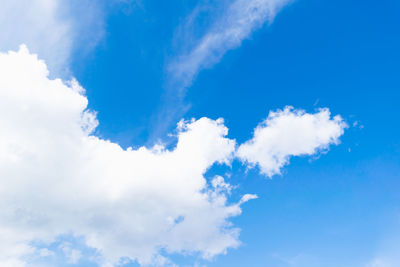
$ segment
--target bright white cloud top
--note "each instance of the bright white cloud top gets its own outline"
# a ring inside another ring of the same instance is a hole
[[[169,66],[169,72],[175,81],[182,84],[181,86],[186,87],[190,85],[197,74],[201,69],[208,68],[219,62],[225,53],[230,50],[239,47],[244,39],[248,38],[253,32],[258,29],[267,22],[271,22],[279,11],[292,0],[237,0],[229,2],[224,11],[198,41],[194,42],[193,46],[189,48],[189,51],[185,52],[176,58]]]
[[[82,238],[87,246],[96,249],[100,255],[93,260],[104,266],[111,266],[128,257],[142,264],[165,265],[169,260],[160,255],[160,248],[168,253],[197,252],[207,259],[239,246],[239,230],[230,223],[229,219],[242,213],[240,205],[256,196],[247,193],[238,203],[229,202],[229,192],[232,188],[220,175],[211,180],[205,177],[207,170],[216,163],[229,164],[237,157],[253,164],[258,164],[262,172],[268,175],[277,173],[291,155],[310,155],[337,143],[345,125],[340,117],[331,118],[328,110],[324,109],[315,114],[309,114],[289,108],[271,114],[264,123],[256,128],[254,138],[237,148],[236,141],[227,137],[228,131],[222,119],[214,120],[206,118],[178,123],[177,146],[170,151],[160,145],[153,148],[123,149],[117,144],[97,137],[91,134],[97,125],[96,114],[87,109],[88,99],[83,95],[84,91],[76,81],[66,83],[59,79],[49,80],[46,64],[22,46],[19,51],[0,54],[0,210],[0,266],[20,266],[29,265],[29,257],[41,255],[51,257],[52,253],[49,247],[60,235],[70,234]],[[71,244],[65,244],[61,247],[72,262],[78,262],[84,255]]]
[[[253,138],[240,146],[237,153],[239,158],[253,166],[258,165],[262,173],[268,176],[272,176],[276,174],[280,174],[280,169],[286,164],[288,164],[290,156],[314,155],[318,150],[328,149],[330,144],[337,144],[347,125],[339,115],[330,120],[330,113],[328,109],[321,109],[317,114],[308,114],[301,110],[295,110],[291,107],[286,107],[284,110],[270,113],[267,119],[263,122],[255,129]]]

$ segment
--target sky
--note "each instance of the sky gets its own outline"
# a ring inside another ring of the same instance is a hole
[[[350,0],[177,0],[165,1],[143,0],[71,0],[3,0],[0,12],[0,266],[148,266],[395,267],[400,266],[400,134],[398,103],[400,99],[400,17],[400,2],[393,0],[372,1]]]

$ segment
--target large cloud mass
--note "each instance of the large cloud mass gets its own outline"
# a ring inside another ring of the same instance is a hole
[[[59,236],[67,234],[82,238],[86,246],[96,249],[98,256],[92,259],[102,265],[115,265],[125,256],[142,264],[165,264],[169,261],[160,255],[160,249],[166,253],[197,252],[207,259],[239,245],[238,236],[239,232],[228,219],[241,213],[240,204],[257,196],[245,194],[237,204],[227,200],[231,187],[219,175],[209,181],[203,176],[211,166],[217,163],[228,164],[236,157],[236,142],[226,137],[228,132],[222,120],[202,119],[179,123],[176,147],[170,150],[158,145],[152,148],[123,149],[117,144],[97,137],[91,134],[97,125],[96,114],[86,109],[88,102],[83,90],[76,81],[66,83],[60,80],[49,80],[47,66],[23,46],[19,51],[0,54],[0,211],[0,266],[17,266],[26,264],[29,255],[51,255],[51,245]],[[316,114],[300,114],[294,110],[287,109],[278,116],[270,118],[274,123],[267,123],[264,127],[272,127],[269,133],[257,127],[255,139],[241,146],[238,155],[250,162],[257,162],[265,173],[276,172],[285,163],[288,155],[310,154],[337,141],[343,130],[344,125],[339,117],[331,118],[326,110]],[[82,254],[70,244],[64,244],[61,249],[70,256],[70,262],[79,262]],[[295,140],[275,151],[272,144],[261,139],[277,142],[274,132],[284,136],[285,142],[295,135]],[[279,159],[267,164],[263,160],[277,155]],[[323,134],[312,134],[318,128],[323,127]],[[291,127],[287,128],[286,120],[292,120]],[[300,135],[296,135],[299,127],[304,129]]]

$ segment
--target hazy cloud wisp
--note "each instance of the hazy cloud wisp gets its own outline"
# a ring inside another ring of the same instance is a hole
[[[21,43],[27,44],[33,52],[40,54],[46,61],[53,73],[60,74],[68,74],[71,56],[75,49],[86,50],[93,48],[101,38],[104,30],[103,26],[105,18],[99,1],[82,0],[78,1],[44,0],[2,0],[0,8],[0,51],[6,51],[10,49],[17,49]]]
[[[219,62],[226,52],[241,45],[242,41],[250,36],[252,32],[258,29],[267,22],[271,22],[279,11],[292,0],[236,0],[228,3],[226,8],[199,39],[193,45],[189,47],[188,51],[184,51],[171,61],[168,66],[168,72],[172,80],[172,84],[180,89],[190,86],[194,78],[201,69],[208,68]]]

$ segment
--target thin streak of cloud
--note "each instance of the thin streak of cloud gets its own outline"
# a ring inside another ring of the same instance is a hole
[[[239,47],[245,39],[249,38],[253,32],[261,28],[266,22],[271,23],[281,9],[293,0],[236,0],[234,1],[223,1],[212,8],[207,5],[198,5],[186,19],[184,23],[178,27],[178,33],[174,39],[175,43],[179,44],[180,51],[172,58],[167,62],[166,71],[167,75],[166,92],[164,99],[165,105],[161,107],[154,119],[154,129],[149,141],[153,141],[160,136],[164,135],[175,120],[181,116],[190,108],[190,104],[184,103],[184,98],[186,93],[186,89],[191,86],[198,73],[203,69],[210,68],[219,62],[225,54],[228,51]],[[206,23],[201,23],[203,27],[196,27],[196,21],[199,17],[203,19],[204,12],[212,19]]]
[[[271,23],[280,10],[291,1],[289,0],[236,0],[226,7],[222,15],[220,15],[210,27],[192,47],[180,54],[168,64],[167,70],[173,82],[181,89],[191,85],[198,72],[205,68],[209,68],[218,63],[227,51],[239,47],[243,41],[251,35],[256,30],[260,28],[267,22]],[[186,23],[191,23],[193,16],[189,16]]]

